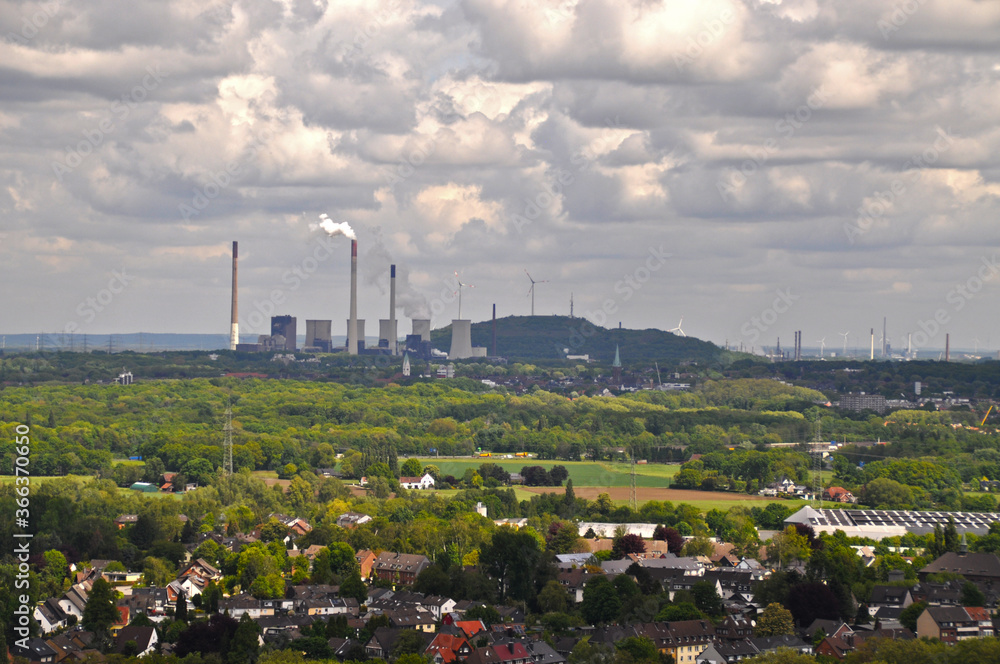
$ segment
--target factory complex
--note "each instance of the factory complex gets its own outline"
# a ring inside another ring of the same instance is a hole
[[[358,251],[357,240],[349,226],[332,222],[323,215],[324,223],[318,226],[332,235],[345,235],[351,239],[351,264],[349,316],[346,320],[346,346],[333,346],[333,320],[305,320],[305,342],[303,348],[297,348],[298,323],[295,317],[288,315],[271,316],[270,335],[260,335],[255,343],[241,343],[239,337],[238,308],[238,242],[234,241],[232,251],[232,295],[230,341],[230,350],[245,352],[336,352],[345,352],[351,355],[400,355],[406,353],[426,360],[442,354],[431,347],[431,320],[426,318],[412,318],[412,332],[401,342],[398,333],[398,321],[396,317],[396,265],[390,265],[388,318],[379,320],[378,345],[366,346],[365,320],[357,318],[357,283]],[[471,319],[454,319],[452,323],[452,338],[448,359],[487,357],[487,348],[471,346]]]

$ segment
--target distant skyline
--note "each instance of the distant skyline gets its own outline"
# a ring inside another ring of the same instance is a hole
[[[904,349],[908,332],[920,348],[973,348],[985,355],[1000,348],[999,134],[995,115],[1000,103],[1000,3],[878,0],[709,0],[700,3],[561,0],[525,4],[502,0],[324,2],[320,0],[155,1],[70,3],[0,1],[0,334],[158,332],[227,334],[231,241],[240,241],[241,334],[267,333],[270,313],[333,321],[334,335],[342,334],[348,309],[349,241],[309,230],[322,213],[354,227],[359,239],[359,312],[372,336],[388,313],[388,265],[399,266],[401,334],[413,315],[430,313],[435,328],[458,314],[453,273],[476,287],[462,292],[463,316],[475,320],[531,313],[528,272],[536,280],[535,313],[569,315],[572,292],[575,314],[609,326],[672,328],[718,344],[792,347],[793,331],[803,329],[803,346],[833,350],[866,347],[871,327],[879,349],[883,315],[893,349]]]

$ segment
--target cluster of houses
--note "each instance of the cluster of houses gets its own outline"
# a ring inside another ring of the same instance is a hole
[[[423,638],[421,650],[436,664],[565,664],[574,645],[585,636],[592,642],[612,645],[629,636],[645,636],[678,664],[723,664],[782,648],[842,659],[870,637],[905,639],[927,636],[949,642],[999,633],[987,608],[962,606],[959,582],[930,583],[925,575],[938,572],[957,572],[983,589],[989,606],[995,607],[1000,596],[1000,559],[991,554],[960,552],[946,554],[921,570],[922,582],[909,586],[891,582],[902,580],[902,572],[873,589],[868,606],[872,625],[852,626],[820,620],[790,636],[754,637],[754,619],[765,608],[754,601],[754,585],[771,573],[756,560],[736,556],[731,545],[718,543],[710,555],[686,557],[670,554],[664,541],[647,540],[647,551],[618,560],[598,562],[592,552],[556,556],[557,578],[572,603],[582,603],[586,585],[598,577],[611,578],[628,573],[634,564],[674,599],[678,592],[691,591],[696,583],[709,581],[721,599],[727,618],[718,625],[704,619],[579,628],[573,637],[559,638],[550,646],[533,630],[525,630],[523,610],[517,607],[494,606],[502,620],[491,626],[465,617],[479,603],[413,592],[407,589],[431,563],[427,556],[386,551],[358,550],[355,556],[362,578],[386,582],[372,586],[364,602],[341,596],[337,586],[314,584],[295,585],[280,599],[259,599],[245,593],[219,598],[217,610],[238,619],[247,614],[261,626],[262,642],[289,643],[315,622],[343,618],[349,631],[357,637],[375,615],[386,625],[375,629],[370,638],[330,638],[328,644],[332,653],[341,660],[358,658],[359,652],[391,661],[397,655],[396,644],[408,630]],[[72,585],[60,596],[47,599],[36,606],[34,616],[44,636],[31,641],[29,649],[20,653],[37,664],[53,664],[82,659],[92,652],[92,636],[78,627],[94,580],[104,577],[124,594],[118,603],[119,616],[112,628],[117,652],[141,656],[158,650],[169,652],[170,644],[159,644],[155,628],[129,624],[140,614],[155,623],[165,620],[181,601],[190,602],[204,592],[209,583],[222,581],[222,572],[205,559],[190,559],[165,587],[142,587],[140,573],[108,570],[110,561],[96,561],[75,573]],[[289,556],[315,557],[322,547],[297,548],[294,539],[312,530],[303,519],[272,513],[288,530]],[[584,523],[578,528],[605,534],[613,526],[648,537],[649,524]],[[918,620],[916,635],[900,624],[900,613],[915,602],[928,603]],[[354,527],[370,520],[370,516],[350,511],[337,518],[342,527]],[[208,534],[222,546],[235,551],[254,536],[234,538]],[[132,514],[118,518],[123,528],[136,521]],[[611,543],[609,539],[590,540],[598,550]]]
[[[759,491],[759,495],[771,497],[783,497],[798,498],[806,500],[813,500],[815,489],[805,484],[798,484],[786,477],[770,484]],[[857,499],[851,492],[840,486],[831,486],[823,489],[821,496],[824,501],[843,503],[856,503]]]

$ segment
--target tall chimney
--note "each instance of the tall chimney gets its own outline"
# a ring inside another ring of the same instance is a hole
[[[352,239],[351,246],[350,311],[349,317],[347,341],[347,353],[351,355],[357,355],[358,351],[357,300],[357,241]]]
[[[871,333],[870,331],[871,339],[870,360],[874,360],[874,328],[871,328]]]
[[[950,361],[950,334],[946,334],[945,359],[946,363]]]
[[[232,249],[232,288],[231,319],[230,350],[234,352],[239,341],[238,318],[238,242],[233,240]]]
[[[390,309],[389,322],[390,333],[389,344],[390,353],[397,356],[398,350],[397,346],[398,336],[396,326],[395,286],[396,278],[396,267],[393,263],[390,267],[390,284],[389,305]]]

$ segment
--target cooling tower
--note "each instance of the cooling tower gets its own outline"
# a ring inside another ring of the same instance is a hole
[[[332,341],[331,337],[332,333],[332,321],[328,320],[306,320],[306,337],[305,346],[312,348],[319,348],[326,352],[331,350]]]
[[[452,338],[449,359],[462,359],[472,357],[473,353],[471,341],[471,319],[452,320]]]
[[[379,340],[380,344],[384,339],[387,343],[391,354],[395,350],[397,337],[396,332],[396,321],[392,319],[379,319]]]
[[[230,350],[235,351],[236,347],[239,342],[238,317],[238,242],[233,240],[232,251],[232,288],[231,319]]]
[[[430,329],[431,323],[430,319],[412,319],[412,335],[420,335],[422,341],[430,342]]]
[[[359,331],[357,316],[357,241],[352,239],[351,246],[350,311],[349,315],[347,335],[347,353],[353,355],[358,354],[358,340],[364,334]]]

